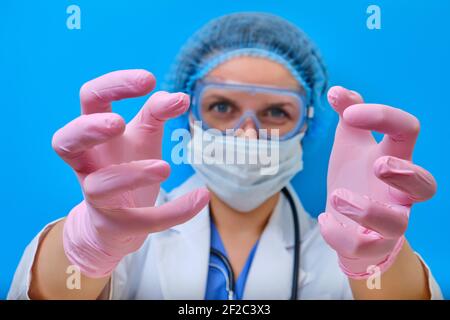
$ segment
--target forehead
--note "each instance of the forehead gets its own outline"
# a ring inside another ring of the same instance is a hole
[[[229,81],[250,84],[269,86],[298,90],[302,89],[299,83],[285,67],[278,63],[261,57],[246,57],[244,56],[231,59],[221,64],[212,70],[205,79],[213,78],[222,81]]]

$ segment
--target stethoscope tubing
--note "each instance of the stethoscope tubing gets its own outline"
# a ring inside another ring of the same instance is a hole
[[[300,230],[298,214],[297,209],[291,194],[285,186],[281,191],[286,197],[290,205],[293,218],[294,234],[294,259],[292,277],[292,286],[290,300],[297,300],[298,296],[298,284],[299,280],[300,260],[301,241],[300,236]],[[230,262],[226,256],[221,252],[214,248],[210,248],[210,254],[214,255],[220,259],[224,265],[227,271],[228,277],[228,298],[232,297],[235,292],[235,276]]]

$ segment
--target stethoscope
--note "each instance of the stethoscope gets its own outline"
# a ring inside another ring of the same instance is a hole
[[[286,197],[290,205],[293,219],[294,231],[294,259],[292,275],[292,284],[291,295],[290,300],[296,300],[298,293],[299,265],[300,267],[300,233],[299,222],[297,213],[297,209],[293,200],[292,196],[285,186],[281,191]],[[222,262],[226,269],[226,273],[218,266],[214,264],[210,264],[210,266],[215,268],[222,272],[226,280],[226,284],[227,290],[228,300],[233,300],[235,291],[235,276],[231,266],[231,264],[227,257],[222,253],[216,249],[212,248],[210,250],[210,254],[216,256]]]

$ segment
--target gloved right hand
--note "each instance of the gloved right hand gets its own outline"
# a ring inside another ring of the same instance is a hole
[[[82,114],[55,133],[52,143],[54,149],[62,159],[72,167],[76,174],[84,195],[84,200],[71,210],[64,224],[63,239],[64,249],[69,262],[79,267],[83,274],[93,279],[108,276],[124,256],[139,249],[149,233],[160,231],[189,220],[209,202],[209,192],[204,188],[200,188],[172,201],[158,207],[154,206],[160,187],[160,182],[168,177],[170,170],[169,164],[161,160],[161,149],[164,121],[184,113],[189,106],[189,97],[182,93],[155,92],[147,101],[133,120],[126,125],[122,117],[112,112],[111,101],[145,95],[153,89],[156,81],[152,74],[144,70],[126,70],[109,73],[84,84],[80,91]]]
[[[329,103],[339,115],[339,121],[337,127],[328,170],[328,199],[325,212],[318,217],[321,232],[326,242],[338,253],[340,267],[346,275],[353,279],[366,279],[374,275],[378,270],[381,274],[392,266],[404,245],[405,239],[404,234],[408,225],[411,207],[414,203],[427,200],[435,194],[437,186],[434,178],[428,171],[412,162],[412,155],[420,127],[419,122],[414,116],[402,110],[385,105],[364,103],[362,97],[357,93],[341,87],[332,87],[328,93]],[[384,138],[378,143],[372,135],[372,131],[384,133]]]

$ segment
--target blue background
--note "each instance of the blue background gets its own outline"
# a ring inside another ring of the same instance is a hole
[[[450,298],[450,258],[449,251],[450,237],[448,148],[450,109],[445,96],[450,71],[449,0],[418,1],[397,0],[347,1],[302,0],[208,1],[193,0],[135,1],[0,1],[0,84],[2,121],[1,194],[0,245],[0,298],[6,297],[14,271],[26,245],[47,222],[64,215],[82,198],[74,174],[55,154],[50,145],[52,133],[79,114],[78,89],[85,81],[112,70],[134,68],[150,69],[161,82],[179,48],[192,33],[210,19],[223,14],[238,11],[265,11],[283,16],[305,30],[320,48],[329,69],[331,84],[339,84],[361,92],[368,102],[381,102],[402,108],[414,114],[421,120],[422,129],[414,156],[415,161],[432,172],[438,181],[438,192],[432,200],[414,206],[407,236],[414,248],[420,252],[432,269],[446,296]],[[321,147],[305,155],[305,170],[294,181],[308,211],[315,215],[322,211],[325,197],[326,169],[333,131]],[[371,4],[379,4],[382,14],[382,30],[368,30],[366,26],[366,8]],[[82,11],[81,30],[69,30],[66,26],[66,7],[76,3]],[[129,120],[138,110],[145,97],[116,103],[115,110]],[[164,187],[170,190],[191,173],[188,167],[176,167]],[[171,152],[167,142],[164,151],[167,160]]]

